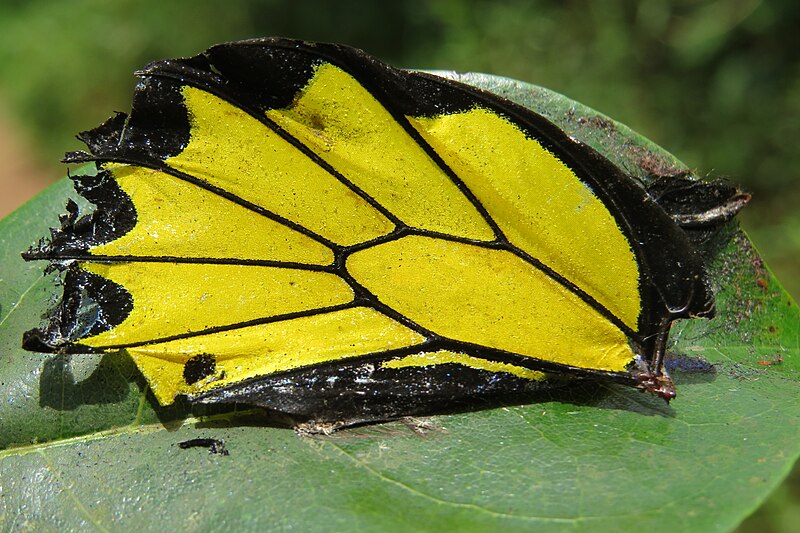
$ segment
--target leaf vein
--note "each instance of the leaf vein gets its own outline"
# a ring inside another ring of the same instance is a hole
[[[38,450],[37,452],[41,457],[48,470],[53,474],[60,484],[64,493],[66,493],[70,500],[74,503],[76,507],[97,530],[105,533],[109,533],[109,530],[100,523],[100,522],[89,510],[62,479],[58,470],[49,460],[43,450]]]
[[[364,462],[358,459],[339,446],[330,441],[326,441],[327,444],[349,459],[358,466],[362,468],[372,475],[383,481],[398,487],[407,492],[415,496],[421,497],[434,503],[440,505],[472,510],[487,514],[494,517],[501,518],[508,518],[533,522],[557,523],[570,524],[575,525],[582,519],[579,517],[574,518],[554,517],[540,517],[525,515],[518,515],[491,510],[476,504],[450,501],[438,498],[390,477],[381,472]]]

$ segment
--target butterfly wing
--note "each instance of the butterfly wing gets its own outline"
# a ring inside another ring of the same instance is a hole
[[[68,351],[127,349],[162,404],[179,394],[219,401],[252,401],[253,385],[274,391],[306,378],[302,403],[316,383],[347,367],[351,378],[376,369],[430,383],[432,374],[413,374],[420,369],[459,368],[473,376],[501,375],[510,380],[541,381],[544,371],[593,373],[631,380],[631,370],[664,320],[709,313],[711,300],[699,264],[680,230],[646,193],[598,154],[576,142],[541,117],[492,95],[441,78],[393,69],[352,48],[284,40],[261,40],[216,46],[196,58],[158,62],[141,71],[130,117],[119,115],[82,137],[91,152],[70,154],[69,161],[98,161],[99,175],[76,178],[76,189],[98,206],[94,214],[80,218],[73,211],[51,242],[28,255],[66,264],[65,297],[47,327],[28,334],[29,348]],[[375,391],[388,381],[369,375]],[[453,385],[443,385],[443,396],[454,395]]]

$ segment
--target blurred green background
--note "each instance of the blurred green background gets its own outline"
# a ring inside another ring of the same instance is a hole
[[[797,147],[800,131],[800,3],[795,0],[641,1],[503,1],[415,0],[394,2],[246,0],[218,2],[201,0],[0,0],[0,186],[3,190],[0,217],[22,204],[28,196],[66,173],[58,161],[65,151],[81,148],[74,133],[96,126],[116,110],[127,111],[134,83],[133,70],[157,59],[194,54],[217,42],[269,35],[342,42],[360,47],[399,67],[487,72],[520,79],[553,89],[609,115],[663,146],[701,174],[729,176],[755,194],[753,201],[740,218],[774,272],[794,296],[800,294],[800,151]],[[740,530],[759,533],[800,531],[800,472],[796,472]]]

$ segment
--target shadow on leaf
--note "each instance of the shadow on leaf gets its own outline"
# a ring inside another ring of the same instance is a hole
[[[130,358],[121,357],[114,352],[103,356],[96,368],[89,377],[77,383],[69,361],[70,356],[59,354],[46,360],[41,374],[39,395],[41,407],[48,407],[58,410],[72,410],[82,405],[109,404],[122,402],[130,393],[130,381],[137,381],[137,374],[141,377]]]

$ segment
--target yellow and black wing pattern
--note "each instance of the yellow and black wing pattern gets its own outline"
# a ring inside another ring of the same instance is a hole
[[[28,259],[47,259],[64,272],[64,295],[46,325],[25,335],[26,349],[74,354],[126,349],[163,405],[183,394],[193,401],[249,403],[316,419],[373,419],[412,414],[492,394],[535,389],[553,378],[596,377],[627,383],[671,399],[675,390],[662,366],[669,323],[678,318],[712,315],[714,307],[699,258],[680,226],[635,182],[592,149],[573,140],[541,116],[492,94],[433,75],[396,70],[357,50],[339,45],[268,39],[218,45],[193,58],[159,61],[141,71],[130,115],[120,114],[81,136],[89,151],[68,154],[67,162],[97,162],[97,175],[73,177],[77,191],[97,208],[85,215],[72,202],[52,238],[25,254]]]

